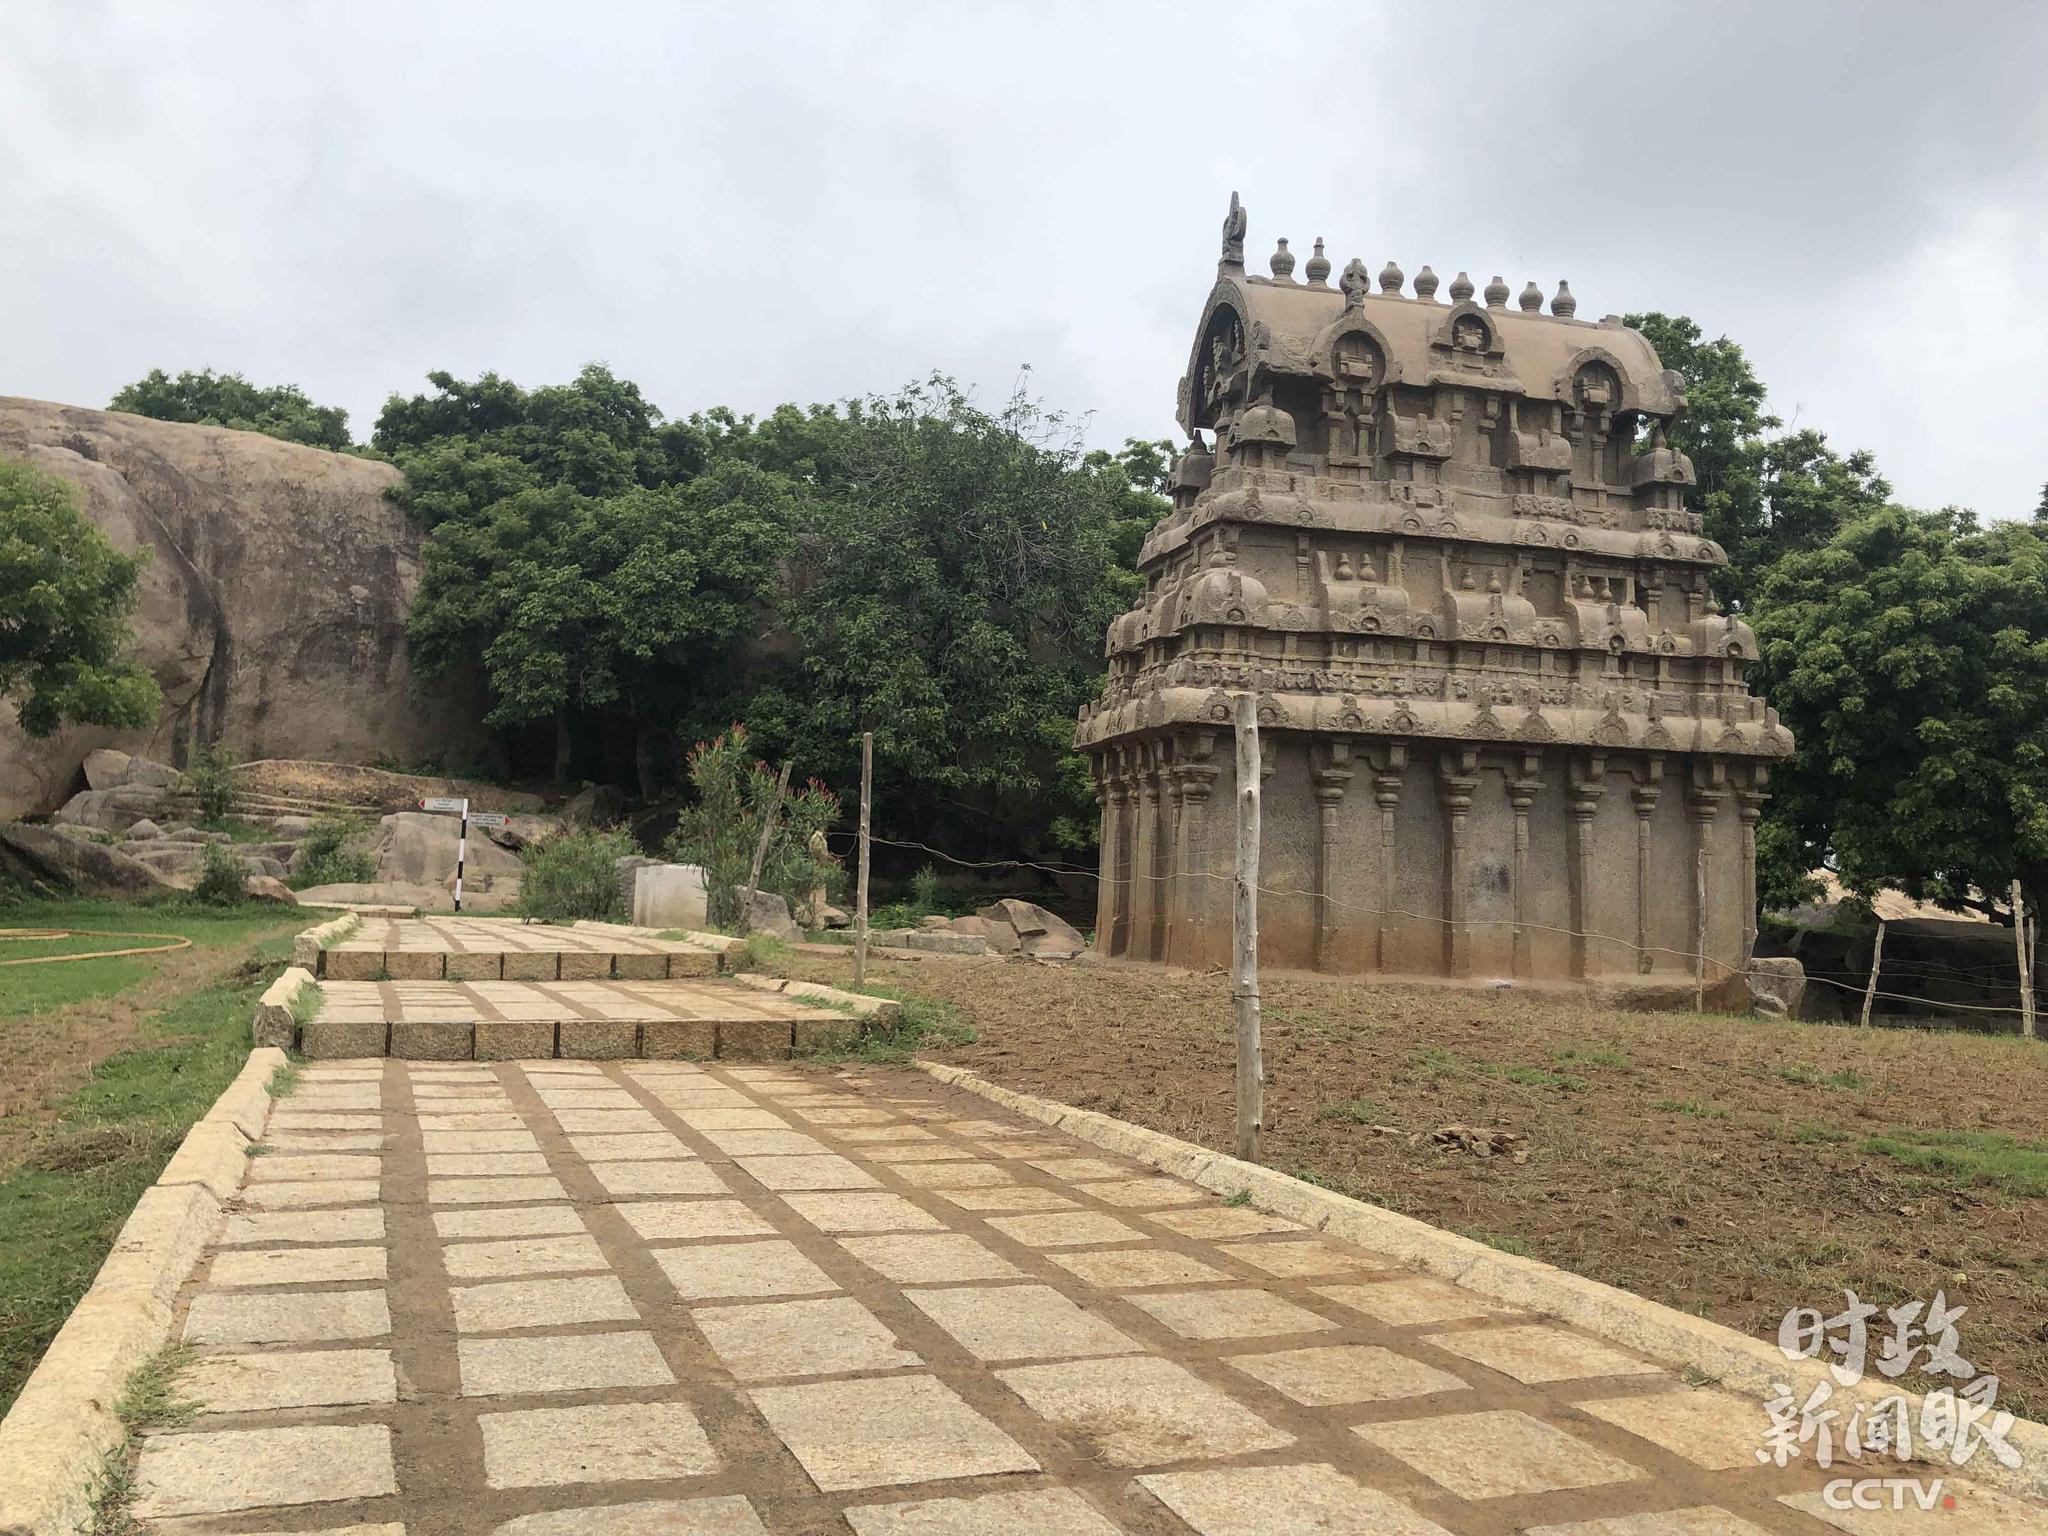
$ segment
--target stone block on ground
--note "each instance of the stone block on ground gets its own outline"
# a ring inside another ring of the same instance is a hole
[[[719,1021],[717,1027],[717,1054],[720,1060],[776,1060],[789,1058],[792,1050],[793,1024],[789,1019],[736,1019]]]
[[[527,952],[507,951],[502,958],[502,979],[529,981],[559,979],[559,956],[553,952]]]
[[[1751,960],[1748,981],[1752,1005],[1760,1010],[1797,1018],[1807,987],[1806,975],[1802,963],[1794,957],[1756,957]],[[1767,1001],[1778,1006],[1766,1008]]]
[[[717,1025],[710,1020],[648,1020],[641,1025],[642,1055],[650,1060],[710,1059],[717,1053]]]
[[[555,1054],[555,1024],[548,1022],[478,1020],[474,1027],[473,1055],[476,1060],[515,1060],[552,1058]]]
[[[302,1055],[312,1060],[383,1057],[387,1054],[388,1027],[383,1021],[351,1022],[322,1020],[316,1017],[301,1028],[299,1049]]]
[[[781,896],[767,891],[757,891],[744,925],[747,932],[764,934],[786,942],[799,942],[803,936],[793,919],[787,901]]]
[[[442,980],[445,973],[446,953],[441,951],[400,949],[384,952],[382,969],[392,980]]]
[[[639,1054],[639,1024],[634,1022],[564,1019],[558,1024],[559,1055],[565,1059],[613,1059],[630,1058]]]
[[[498,952],[470,952],[450,951],[445,958],[445,978],[450,981],[500,980],[502,976],[504,956]]]
[[[390,1056],[411,1060],[460,1060],[473,1058],[474,1024],[467,1021],[438,1020],[401,1021],[390,1024]]]

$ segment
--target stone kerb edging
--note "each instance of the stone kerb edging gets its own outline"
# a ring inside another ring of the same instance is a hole
[[[760,989],[796,998],[802,998],[833,1006],[849,1008],[864,1021],[893,1023],[900,1017],[901,1004],[896,1000],[855,993],[818,983],[775,977],[759,973],[741,972],[732,975],[729,979]]]
[[[1551,1315],[1614,1343],[1700,1371],[1730,1389],[1762,1400],[1777,1381],[1789,1383],[1800,1397],[1831,1376],[1820,1361],[1789,1361],[1773,1344],[1539,1261],[1506,1253],[1424,1222],[1128,1122],[1002,1087],[958,1066],[919,1058],[915,1066],[938,1079],[1091,1143],[1229,1196],[1248,1190],[1253,1206],[1398,1259],[1513,1307]],[[2048,1425],[2016,1418],[2006,1438],[2022,1460],[2018,1469],[2006,1469],[1981,1447],[1962,1475],[2037,1499],[2048,1498]],[[1831,1407],[1905,1396],[1918,1420],[1922,1395],[1888,1392],[1881,1381],[1836,1388]],[[1766,1424],[1759,1413],[1759,1445]]]
[[[225,1222],[224,1208],[241,1187],[251,1141],[262,1135],[270,1110],[269,1082],[287,1060],[281,1049],[256,1049],[229,1088],[187,1135],[155,1184],[142,1194],[94,1281],[57,1334],[0,1427],[0,1536],[69,1536],[91,1525],[93,1487],[108,1457],[122,1445],[127,1431],[115,1410],[131,1374],[161,1348],[169,1336],[177,1294]]]
[[[317,985],[311,970],[294,965],[283,972],[262,994],[257,1005],[252,1025],[253,1043],[260,1048],[291,1049],[295,1046],[298,1024],[293,1008],[302,987]]]
[[[320,968],[320,956],[325,949],[345,938],[361,926],[363,919],[361,912],[351,911],[300,933],[294,938],[293,963],[310,973],[317,973]]]
[[[737,958],[745,950],[745,940],[731,936],[705,931],[683,929],[663,929],[579,918],[569,925],[574,929],[597,932],[608,932],[642,939],[657,938],[663,933],[672,931],[682,936],[676,942],[686,943],[694,947],[711,951],[719,956],[722,968]]]

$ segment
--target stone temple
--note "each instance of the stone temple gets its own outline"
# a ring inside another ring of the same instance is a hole
[[[1245,272],[1243,211],[1233,195],[1217,273],[1180,387],[1179,420],[1193,440],[1172,479],[1173,509],[1144,544],[1140,603],[1109,626],[1107,684],[1078,722],[1102,806],[1098,948],[1106,954],[1204,967],[1229,963],[1234,839],[1233,698],[1255,691],[1264,757],[1260,953],[1268,965],[1351,973],[1691,982],[1702,924],[1708,984],[1736,987],[1754,938],[1754,832],[1771,762],[1791,752],[1792,736],[1743,682],[1756,637],[1710,596],[1709,575],[1727,559],[1682,502],[1694,470],[1666,433],[1685,403],[1682,382],[1619,317],[1581,321],[1566,283],[1548,303],[1532,282],[1511,304],[1508,285],[1401,272],[1350,261],[1334,287],[1319,239],[1300,276],[1283,238],[1264,277]]]

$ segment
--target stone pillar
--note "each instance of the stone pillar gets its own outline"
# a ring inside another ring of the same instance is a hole
[[[1338,926],[1332,904],[1331,889],[1335,880],[1340,807],[1347,787],[1353,777],[1351,741],[1339,736],[1318,750],[1324,764],[1311,770],[1319,814],[1319,833],[1315,871],[1315,967],[1320,970],[1333,969]]]
[[[1130,941],[1129,922],[1131,895],[1131,781],[1120,763],[1111,764],[1101,783],[1106,803],[1101,858],[1101,892],[1098,904],[1098,946],[1105,955],[1128,954]]]
[[[1163,959],[1173,959],[1185,942],[1185,931],[1189,923],[1189,870],[1196,855],[1189,847],[1189,822],[1184,810],[1185,786],[1182,769],[1176,764],[1162,768],[1163,802],[1156,875],[1160,895],[1154,910],[1154,948]]]
[[[1466,893],[1467,871],[1465,853],[1466,820],[1478,782],[1478,754],[1476,748],[1444,748],[1438,759],[1438,785],[1445,818],[1445,857],[1443,911],[1443,942],[1444,974],[1455,978],[1470,975],[1470,939]]]
[[[1522,753],[1518,775],[1508,778],[1506,786],[1515,818],[1512,878],[1512,896],[1514,915],[1513,948],[1513,974],[1519,979],[1534,975],[1528,910],[1529,892],[1528,858],[1530,845],[1529,813],[1542,786],[1540,753]]]
[[[1590,957],[1591,896],[1593,880],[1592,826],[1604,788],[1605,757],[1598,752],[1590,753],[1568,768],[1568,803],[1572,867],[1570,912],[1572,973],[1582,980],[1591,974]]]
[[[1389,970],[1388,934],[1392,923],[1395,898],[1395,820],[1400,800],[1406,757],[1406,742],[1395,741],[1386,745],[1381,763],[1376,767],[1372,777],[1374,798],[1379,811],[1379,834],[1377,880],[1378,892],[1378,911],[1375,918],[1374,969],[1383,974]]]
[[[1134,856],[1131,865],[1128,953],[1147,960],[1165,959],[1154,945],[1154,915],[1166,896],[1157,877],[1159,860],[1160,780],[1154,743],[1143,743],[1138,748],[1131,794]]]
[[[1651,946],[1652,893],[1651,882],[1652,819],[1661,794],[1662,759],[1653,757],[1644,760],[1639,768],[1640,780],[1630,791],[1636,814],[1636,970],[1646,975],[1652,970],[1654,958]]]
[[[1180,915],[1173,958],[1191,966],[1206,965],[1211,957],[1202,950],[1205,933],[1216,944],[1217,916],[1230,911],[1231,891],[1228,869],[1219,878],[1212,868],[1213,852],[1209,825],[1213,786],[1221,770],[1207,759],[1214,739],[1205,733],[1202,740],[1182,745],[1182,758],[1177,769],[1176,801],[1180,858],[1176,866],[1176,912]],[[1227,920],[1221,923],[1221,954],[1228,954],[1229,928]]]
[[[1742,886],[1743,914],[1741,963],[1746,970],[1752,958],[1757,935],[1756,846],[1756,826],[1768,795],[1759,787],[1765,770],[1758,769],[1753,776],[1751,788],[1737,792],[1738,810],[1741,828]]]
[[[1714,822],[1725,793],[1721,782],[1722,768],[1710,759],[1694,761],[1691,785],[1687,789],[1687,810],[1694,829],[1693,843],[1696,861],[1689,909],[1694,917],[1693,936],[1686,944],[1688,953],[1703,935],[1701,947],[1709,958],[1714,952],[1713,895],[1715,878],[1711,841]],[[1716,981],[1710,961],[1704,972],[1709,986]]]

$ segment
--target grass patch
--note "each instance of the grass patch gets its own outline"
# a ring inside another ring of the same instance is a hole
[[[1586,1091],[1590,1085],[1588,1079],[1575,1074],[1558,1072],[1546,1067],[1523,1065],[1507,1066],[1483,1060],[1467,1061],[1442,1048],[1430,1048],[1413,1057],[1414,1065],[1433,1079],[1465,1075],[1495,1078],[1522,1086],[1574,1093]]]
[[[764,971],[781,965],[788,953],[789,947],[785,941],[765,932],[756,932],[746,935],[736,958],[739,967],[747,970]]]
[[[61,1103],[57,1122],[25,1165],[0,1184],[0,1413],[11,1405],[27,1375],[97,1271],[139,1196],[157,1177],[184,1134],[231,1082],[247,1057],[249,1020],[257,998],[273,972],[252,962],[223,982],[177,999],[155,1015],[136,1045],[97,1064],[90,1079]]]
[[[132,1371],[114,1408],[126,1431],[122,1441],[109,1452],[94,1479],[91,1491],[92,1512],[89,1524],[80,1528],[85,1536],[152,1536],[152,1528],[137,1520],[130,1511],[135,1492],[130,1467],[140,1434],[150,1430],[182,1427],[194,1418],[199,1405],[180,1396],[176,1382],[193,1353],[188,1346],[174,1343]]]
[[[1852,1068],[1845,1068],[1836,1072],[1828,1074],[1820,1080],[1824,1085],[1833,1088],[1847,1090],[1858,1090],[1869,1086],[1869,1079]]]
[[[1885,1135],[1866,1138],[1861,1144],[1862,1152],[1887,1156],[1903,1166],[1957,1187],[1990,1186],[2010,1195],[2028,1198],[2048,1198],[2048,1142],[2024,1141],[2004,1132],[1894,1130]]]
[[[1612,1049],[1598,1048],[1569,1047],[1551,1053],[1551,1061],[1563,1065],[1575,1065],[1585,1068],[1600,1068],[1624,1070],[1632,1068],[1633,1063],[1626,1054]]]
[[[1251,1191],[1248,1187],[1239,1189],[1225,1199],[1223,1203],[1226,1207],[1239,1208],[1250,1207],[1253,1197]]]
[[[1584,1092],[1589,1086],[1587,1079],[1573,1074],[1560,1073],[1544,1068],[1529,1066],[1518,1066],[1493,1070],[1505,1080],[1529,1087],[1552,1088],[1566,1092]]]
[[[1652,1108],[1662,1112],[1679,1114],[1701,1119],[1726,1119],[1728,1112],[1724,1109],[1697,1099],[1660,1099],[1653,1102]]]
[[[1466,1230],[1462,1235],[1502,1252],[1517,1256],[1530,1257],[1532,1252],[1526,1241],[1515,1236],[1478,1230]]]
[[[972,1044],[978,1037],[960,1006],[938,999],[891,992],[874,986],[867,990],[875,996],[894,997],[900,1004],[900,1013],[893,1022],[875,1022],[852,1038],[825,1046],[812,1053],[810,1059],[859,1061],[888,1064],[909,1063],[920,1050]]]
[[[129,904],[101,901],[32,901],[0,905],[0,928],[16,928],[164,933],[189,938],[196,947],[242,945],[285,928],[303,927],[304,915],[263,903],[217,908],[183,897],[151,904]],[[31,1017],[73,1004],[111,997],[152,976],[158,966],[180,952],[0,968],[0,1019]],[[89,932],[76,932],[58,940],[0,940],[0,959],[22,959],[58,954],[78,954],[142,944],[148,940],[108,939]]]
[[[324,996],[319,983],[308,980],[302,982],[293,994],[289,1007],[294,1021],[301,1025],[308,1023],[317,1015]]]
[[[1811,1086],[1817,1084],[1820,1079],[1817,1069],[1807,1064],[1795,1064],[1788,1066],[1776,1068],[1774,1074],[1780,1080],[1790,1084],[1801,1086]]]
[[[1366,1125],[1387,1124],[1386,1112],[1374,1101],[1361,1097],[1325,1104],[1316,1111],[1318,1120]]]
[[[299,1085],[299,1065],[289,1061],[284,1065],[276,1068],[266,1085],[266,1091],[273,1100],[289,1097],[296,1092]]]
[[[1794,1130],[1792,1138],[1796,1143],[1812,1145],[1839,1144],[1853,1140],[1853,1133],[1817,1122],[1804,1122]]]

